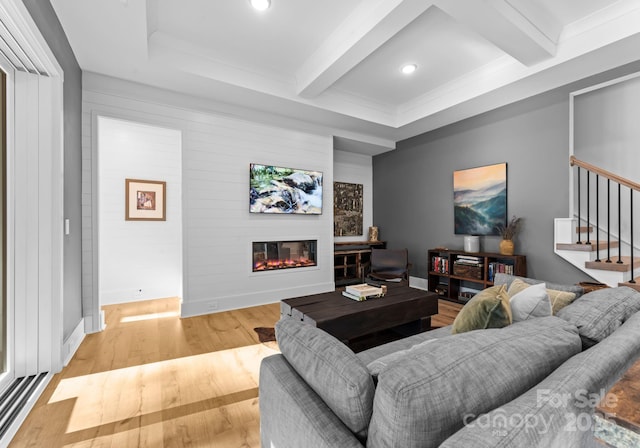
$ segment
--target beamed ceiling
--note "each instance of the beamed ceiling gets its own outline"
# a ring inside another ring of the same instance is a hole
[[[273,0],[268,11],[258,12],[245,0],[51,0],[80,65],[83,70],[179,92],[229,107],[250,119],[329,132],[347,149],[373,155],[395,148],[395,142],[640,59],[640,0],[321,0]],[[406,63],[417,64],[416,72],[404,76],[399,69]]]

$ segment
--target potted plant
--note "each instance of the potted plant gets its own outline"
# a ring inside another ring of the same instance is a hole
[[[514,255],[514,246],[513,239],[517,234],[519,230],[522,218],[514,216],[511,219],[506,226],[499,226],[499,230],[502,237],[499,247],[500,254],[507,255]]]

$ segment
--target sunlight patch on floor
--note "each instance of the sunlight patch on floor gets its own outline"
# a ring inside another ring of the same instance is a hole
[[[146,320],[150,320],[166,318],[179,317],[179,311],[172,312],[153,313],[141,315],[129,316],[124,317],[120,319],[120,323],[124,323],[137,322]]]
[[[67,433],[103,426],[107,424],[125,424],[131,419],[177,408],[190,413],[187,407],[201,402],[204,407],[226,406],[234,398],[246,400],[248,391],[257,397],[259,366],[263,358],[278,352],[263,344],[242,347],[130,367],[65,379],[61,380],[48,403],[76,398],[76,402],[68,422]]]
[[[136,422],[137,427],[129,422],[119,422],[65,434],[63,448],[93,448],[183,446],[208,448],[213,447],[260,446],[259,432],[249,432],[245,429],[248,424],[259,425],[257,399],[251,399],[211,409],[198,409],[188,415],[163,415],[162,420],[152,418]],[[167,440],[171,441],[168,445]]]

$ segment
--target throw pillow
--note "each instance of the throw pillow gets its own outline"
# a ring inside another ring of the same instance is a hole
[[[551,303],[553,315],[556,315],[557,312],[574,301],[576,297],[576,293],[572,292],[547,288],[547,292]],[[515,278],[508,287],[508,294],[512,297],[516,294],[533,285],[524,281],[519,278]]]
[[[632,315],[640,310],[640,292],[628,287],[618,287],[595,290],[584,295],[557,313],[559,317],[573,324],[577,327],[585,349],[596,344],[611,334],[618,328]]]
[[[496,328],[501,328],[509,325],[512,321],[511,309],[509,303],[509,297],[505,285],[498,285],[486,289],[475,295],[461,310],[454,321],[452,328],[452,333],[457,334],[479,329]]]
[[[505,284],[508,289],[514,280],[519,279],[530,285],[542,283],[546,283],[548,289],[550,289],[572,293],[576,294],[576,299],[583,295],[586,292],[582,286],[574,284],[559,284],[531,278],[511,275],[502,273],[495,273],[494,285]]]
[[[572,303],[576,298],[576,294],[572,292],[562,291],[550,289],[546,289],[551,301],[552,307],[552,313],[555,315],[562,309]]]
[[[551,303],[546,289],[546,285],[544,283],[536,285],[528,286],[511,297],[510,302],[513,318],[513,322],[517,322],[527,320],[532,318],[550,316],[552,313]]]
[[[375,388],[373,380],[367,368],[348,347],[326,332],[311,325],[303,323],[292,318],[284,317],[275,324],[276,336],[280,351],[297,372],[351,431],[360,436],[366,436],[367,430],[372,413]]]

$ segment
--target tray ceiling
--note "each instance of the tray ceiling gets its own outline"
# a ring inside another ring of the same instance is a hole
[[[303,123],[303,128],[324,129],[339,137],[346,149],[350,142],[367,143],[353,150],[373,154],[394,148],[395,142],[639,59],[640,37],[640,0],[435,0],[272,0],[271,8],[261,13],[252,9],[248,0],[51,0],[82,70],[176,91],[218,104],[232,105],[237,113],[277,124]],[[399,70],[405,63],[417,63],[417,71],[405,76]]]

